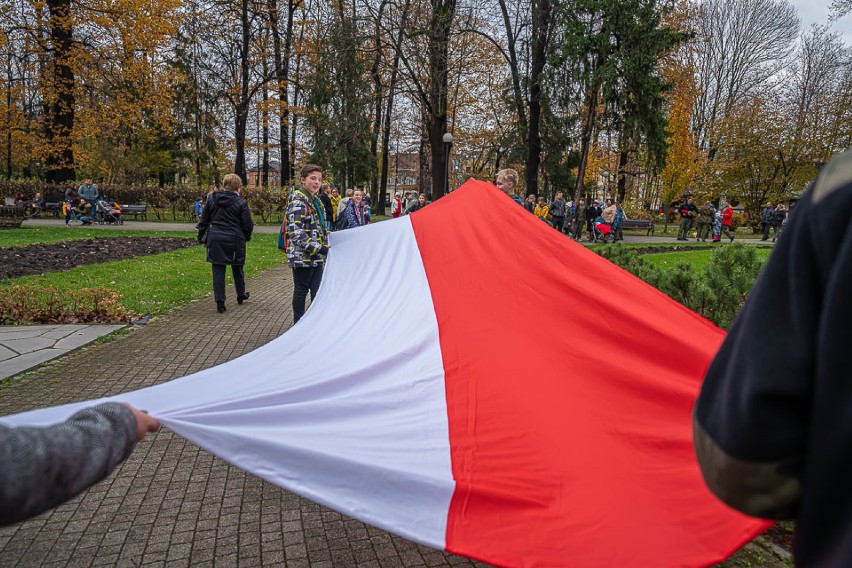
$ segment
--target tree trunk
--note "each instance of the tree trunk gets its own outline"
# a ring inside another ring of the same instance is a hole
[[[263,101],[263,109],[260,113],[261,135],[261,143],[263,151],[263,159],[260,167],[263,172],[263,176],[259,185],[264,188],[269,188],[269,93],[264,82],[261,94]],[[269,70],[267,60],[263,59],[263,74],[264,78],[268,77]]]
[[[547,49],[549,41],[552,7],[549,0],[539,0],[532,3],[532,58],[530,76],[529,122],[527,143],[526,178],[527,194],[538,194],[538,172],[541,160],[541,153],[542,149],[540,128],[541,108],[541,84],[547,59]]]
[[[626,194],[626,169],[628,162],[629,151],[623,147],[619,154],[619,160],[617,174],[617,202],[623,202]]]
[[[247,185],[247,176],[245,154],[245,139],[248,116],[248,108],[250,103],[249,92],[249,75],[250,39],[249,4],[248,0],[241,0],[241,15],[242,37],[240,56],[240,70],[241,76],[240,97],[235,108],[235,137],[236,153],[234,165],[234,172],[241,178],[243,185]]]
[[[295,182],[297,176],[295,167],[296,161],[296,135],[298,123],[298,114],[292,113],[292,128],[290,132],[290,146],[289,144],[290,155],[289,162],[292,169],[291,179]],[[295,74],[295,83],[293,101],[293,105],[298,105],[301,91],[300,71],[302,54],[299,52],[296,57]],[[300,43],[304,35],[305,26],[300,26]],[[291,11],[291,21],[287,24],[291,27],[288,37],[292,34],[292,9]],[[340,193],[346,190],[345,186]]]
[[[387,4],[387,0],[382,0],[377,13],[374,35],[374,45],[375,55],[370,73],[373,80],[374,90],[374,117],[371,135],[370,151],[375,164],[379,166],[378,144],[382,123],[382,110],[383,88],[381,80],[380,69],[382,54],[381,25],[383,12]],[[384,195],[379,195],[379,177],[375,169],[371,174],[371,193],[374,198],[374,213],[384,215]],[[387,162],[387,155],[383,155],[381,163]]]
[[[432,183],[432,179],[433,173],[430,168],[430,162],[428,153],[429,143],[428,133],[425,128],[428,113],[424,112],[423,126],[421,129],[421,136],[418,155],[419,161],[418,193],[429,194]]]
[[[428,127],[428,136],[431,153],[431,168],[432,174],[431,193],[434,200],[446,194],[445,179],[448,165],[443,136],[447,131],[448,71],[448,56],[450,32],[457,0],[432,0],[432,15],[428,45],[430,68],[429,87],[428,91],[430,112]]]
[[[270,170],[269,155],[269,116],[267,104],[268,100],[268,93],[266,87],[264,87],[262,93],[264,103],[264,107],[262,111],[262,181],[262,187],[267,188],[269,187],[269,174]]]
[[[573,199],[575,203],[584,193],[584,181],[585,173],[591,141],[595,126],[598,98],[599,85],[595,82],[588,90],[586,98],[586,110],[583,129],[581,134],[580,147],[580,161],[578,167],[578,172]]]
[[[509,64],[512,81],[513,102],[518,120],[518,128],[521,139],[527,139],[527,120],[524,97],[522,93],[520,73],[516,47],[517,39],[513,32],[509,15],[505,0],[499,0],[499,4],[503,19],[507,40],[507,46],[509,57]]]
[[[380,195],[384,196],[387,191],[387,184],[389,165],[389,149],[392,120],[392,112],[400,60],[399,52],[397,51],[394,56],[390,81],[387,98],[387,104],[384,116],[384,122],[382,136],[382,151],[383,157],[380,175]],[[408,11],[409,3],[407,0],[403,9],[400,27],[398,33],[396,45],[400,45],[403,38]],[[399,156],[397,151],[396,159],[397,169],[396,179],[398,180],[398,166]]]
[[[75,114],[75,74],[71,65],[73,41],[73,31],[71,23],[70,0],[46,0],[49,13],[50,42],[53,53],[53,72],[50,101],[48,108],[47,129],[48,151],[46,161],[46,180],[51,183],[61,183],[75,180],[75,169],[72,142]]]
[[[285,33],[283,54],[279,21],[279,14],[277,0],[269,0],[270,29],[273,41],[274,71],[276,79],[279,102],[279,114],[280,177],[279,181],[280,187],[288,186],[292,177],[293,167],[290,156],[289,123],[290,119],[288,99],[289,73],[289,61],[291,49],[294,5],[292,1],[288,0],[287,25]]]
[[[7,107],[6,120],[7,129],[6,138],[7,145],[6,166],[6,179],[11,181],[12,171],[12,127],[11,123],[12,95],[12,55],[10,51],[7,61],[7,84],[6,103]]]

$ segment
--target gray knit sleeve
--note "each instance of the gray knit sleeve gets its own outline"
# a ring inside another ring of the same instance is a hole
[[[110,474],[117,465],[129,456],[136,443],[136,418],[126,406],[115,403],[107,403],[76,413],[65,422],[44,428],[28,427],[11,428],[0,425],[0,525],[11,524],[39,514],[72,498]]]

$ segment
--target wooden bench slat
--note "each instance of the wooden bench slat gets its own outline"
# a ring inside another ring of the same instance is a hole
[[[143,220],[147,220],[147,204],[121,204],[120,206],[122,213],[122,215],[126,214],[134,216],[134,219],[140,216]]]

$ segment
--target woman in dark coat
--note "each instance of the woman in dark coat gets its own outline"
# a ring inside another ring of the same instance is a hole
[[[223,181],[224,190],[210,194],[202,212],[201,219],[197,226],[199,242],[207,247],[207,261],[212,264],[214,296],[219,314],[225,311],[225,274],[227,265],[231,265],[239,305],[250,296],[245,290],[245,281],[243,268],[246,254],[246,242],[250,240],[254,227],[249,208],[245,200],[239,195],[241,188],[241,178],[235,174],[227,174]]]

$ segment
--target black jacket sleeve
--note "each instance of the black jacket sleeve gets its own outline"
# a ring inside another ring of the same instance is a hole
[[[241,218],[240,220],[244,236],[246,241],[250,241],[253,231],[254,225],[249,207],[248,207],[247,203],[243,202],[241,212]]]
[[[806,467],[821,472],[824,481],[844,469],[852,439],[842,433],[852,427],[852,407],[848,404],[852,393],[846,360],[849,349],[848,321],[852,311],[852,236],[849,221],[852,216],[852,175],[845,186],[818,185],[825,190],[806,193],[708,371],[693,412],[694,440],[699,463],[709,488],[731,506],[751,515],[769,518],[789,518],[798,516]],[[833,488],[835,500],[839,498],[837,487],[848,484],[848,479]],[[819,493],[818,483],[811,486],[812,493]]]

